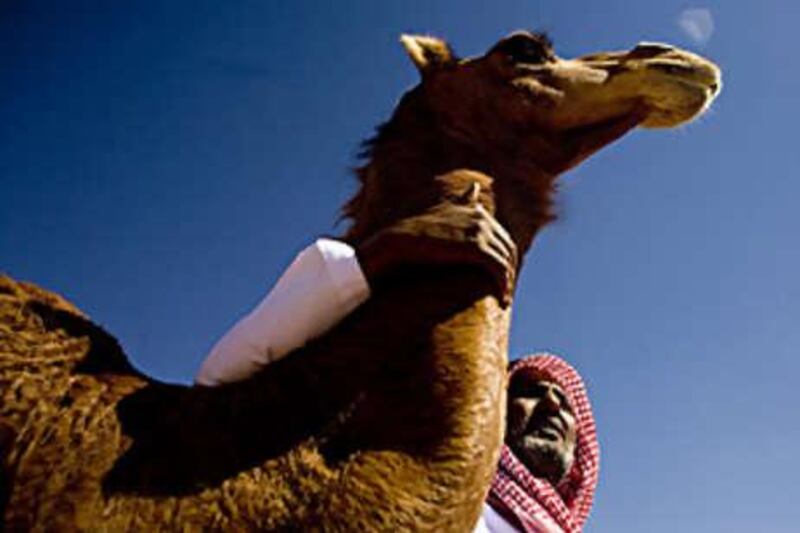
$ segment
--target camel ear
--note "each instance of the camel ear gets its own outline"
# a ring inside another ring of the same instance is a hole
[[[437,69],[455,64],[457,60],[449,45],[443,40],[430,36],[414,35],[404,34],[399,38],[411,59],[418,69],[423,75]]]

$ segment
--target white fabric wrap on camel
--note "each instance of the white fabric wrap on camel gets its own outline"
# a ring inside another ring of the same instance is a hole
[[[354,249],[345,243],[328,239],[319,239],[300,253],[280,278],[275,286],[259,304],[236,324],[218,341],[204,361],[195,379],[198,384],[212,386],[246,379],[263,367],[329,330],[368,298],[370,294],[368,285],[358,263]]]

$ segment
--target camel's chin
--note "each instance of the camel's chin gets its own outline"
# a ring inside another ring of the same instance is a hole
[[[643,128],[655,129],[674,128],[693,121],[707,111],[718,92],[717,85],[713,87],[692,83],[681,82],[684,92],[679,98],[674,95],[660,95],[647,103],[649,110],[646,117],[641,124]]]
[[[710,104],[704,105],[683,110],[677,110],[672,109],[668,110],[655,109],[649,113],[647,117],[640,124],[643,128],[652,129],[665,129],[678,127],[691,122],[703,114]]]
[[[641,123],[641,127],[648,129],[668,129],[677,127],[688,122],[689,120],[677,118],[667,113],[654,113]]]

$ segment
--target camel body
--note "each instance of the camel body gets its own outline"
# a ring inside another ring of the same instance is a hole
[[[496,444],[501,438],[507,316],[492,297],[478,298],[466,306],[451,280],[438,279],[425,291],[436,300],[459,303],[427,310],[407,296],[408,285],[398,280],[398,289],[374,300],[335,331],[268,369],[251,387],[282,384],[258,406],[242,404],[247,393],[230,386],[219,391],[159,384],[130,368],[114,340],[61,299],[35,287],[3,278],[0,282],[2,422],[5,448],[5,526],[13,531],[43,528],[116,531],[159,528],[280,529],[392,529],[397,527],[466,530],[474,523],[496,462]],[[430,359],[430,344],[448,345]],[[474,273],[464,273],[476,285],[487,284]],[[481,357],[472,357],[474,345],[483,347]],[[435,315],[449,316],[431,327]],[[395,328],[375,326],[382,320]],[[240,420],[229,420],[234,409]]]
[[[0,277],[0,513],[8,530],[85,530],[100,531],[204,529],[470,531],[478,518],[502,442],[509,310],[501,307],[493,295],[492,281],[484,270],[464,267],[399,271],[373,298],[333,330],[242,382],[216,388],[175,386],[155,381],[134,370],[116,341],[64,299],[35,286]],[[345,209],[354,222],[344,239],[356,245],[401,221],[411,220],[440,202],[459,196],[472,181],[482,185],[481,202],[507,230],[521,254],[527,251],[536,233],[552,218],[550,205],[556,177],[636,126],[669,127],[692,120],[706,109],[721,87],[718,68],[698,56],[664,45],[642,44],[628,52],[603,53],[572,60],[559,59],[543,36],[523,32],[506,37],[479,58],[460,60],[438,38],[405,36],[402,41],[424,81],[404,96],[390,121],[380,130],[359,173],[362,188]]]

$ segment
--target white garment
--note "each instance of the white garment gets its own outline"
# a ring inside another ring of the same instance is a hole
[[[474,533],[518,533],[518,530],[513,526],[501,515],[491,507],[488,503],[484,503],[483,508],[483,513],[478,522],[473,532]]]
[[[236,324],[218,341],[204,361],[195,379],[198,384],[212,386],[246,379],[263,367],[329,330],[369,297],[369,287],[359,265],[354,249],[345,243],[328,239],[320,239],[301,252],[258,306]]]
[[[368,298],[370,294],[368,285],[353,249],[344,243],[327,239],[320,239],[301,252],[258,306],[229,330],[215,345],[203,363],[195,379],[199,385],[213,386],[245,379],[263,367],[329,330]],[[483,514],[473,533],[516,533],[516,529],[485,502]]]

